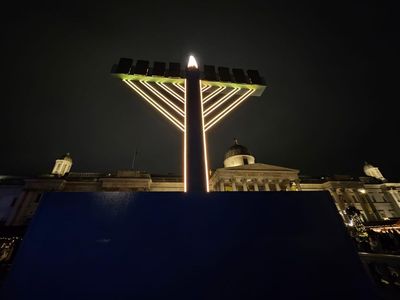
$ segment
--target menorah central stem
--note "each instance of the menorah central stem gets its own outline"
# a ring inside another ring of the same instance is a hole
[[[190,192],[209,192],[208,181],[208,167],[207,158],[206,139],[204,129],[203,111],[201,90],[200,71],[196,68],[188,68],[186,72],[186,82],[185,86],[186,92],[185,117],[185,153],[184,166],[185,170],[184,174],[185,186],[185,191]]]

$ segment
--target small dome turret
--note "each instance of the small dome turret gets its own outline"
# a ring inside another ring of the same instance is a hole
[[[72,165],[73,161],[71,155],[70,157],[70,153],[66,153],[66,154],[62,156],[58,159],[56,160],[51,174],[53,175],[60,176],[64,176],[65,174],[70,172]]]
[[[248,149],[245,146],[238,144],[238,142],[236,138],[234,140],[234,145],[231,146],[225,154],[225,159],[226,159],[232,156],[239,155],[251,155],[251,154]]]
[[[364,165],[363,169],[365,174],[368,176],[373,177],[377,179],[382,181],[386,181],[386,180],[380,171],[378,167],[372,166],[374,165],[367,163],[369,162],[365,162]]]
[[[234,141],[234,145],[231,146],[225,154],[224,167],[233,167],[242,165],[253,164],[255,163],[255,158],[245,146],[239,144],[237,139],[235,137]]]

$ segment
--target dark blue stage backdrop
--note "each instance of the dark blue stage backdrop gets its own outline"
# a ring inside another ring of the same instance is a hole
[[[325,192],[280,192],[187,194],[181,193],[139,193],[102,192],[98,193],[49,193],[44,196],[38,212],[32,222],[16,258],[14,266],[2,291],[1,299],[186,299],[242,299],[376,299],[372,284],[365,272],[329,194]]]

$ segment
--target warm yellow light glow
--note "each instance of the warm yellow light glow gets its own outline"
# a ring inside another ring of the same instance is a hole
[[[193,55],[190,55],[187,67],[190,69],[193,68],[198,69],[198,65]]]
[[[216,96],[220,94],[222,91],[226,89],[226,87],[222,86],[220,87],[219,87],[203,99],[203,104],[205,104]]]
[[[157,86],[158,85],[172,96],[178,100],[179,101],[183,103],[184,103],[184,98],[171,89],[169,87],[162,83],[156,82]]]
[[[366,189],[362,188],[359,188],[358,191],[362,194],[366,194],[367,193]]]
[[[166,97],[158,91],[148,83],[144,82],[140,82],[144,85],[149,89],[157,96],[158,96],[160,100],[164,101],[167,105],[173,109],[179,114],[184,117],[184,113],[182,109],[177,106],[171,101]]]
[[[224,110],[208,122],[207,122],[205,126],[205,130],[206,132],[219,121],[231,111],[236,108],[236,107],[250,96],[256,90],[250,89],[249,91],[244,94],[236,100]]]
[[[161,106],[153,99],[142,90],[136,85],[128,80],[123,80],[126,84],[140,95],[144,99],[155,108],[163,115],[182,131],[184,131],[184,125]]]
[[[206,116],[213,112],[213,111],[227,101],[233,96],[241,89],[238,88],[236,88],[232,90],[231,91],[216,102],[211,105],[211,106],[206,109],[204,113],[205,113],[204,116]]]
[[[204,85],[202,88],[201,92],[203,93],[204,92],[211,88],[211,86],[209,85]]]
[[[185,86],[184,88],[181,84],[177,83],[173,83],[173,85],[182,91],[185,92]]]
[[[181,122],[172,115],[152,98],[136,85],[132,82],[129,81],[125,81],[128,85],[140,95],[150,104],[155,108],[161,113],[175,125],[180,129],[183,131],[184,130],[183,125]]]
[[[204,153],[205,171],[206,187],[206,191],[209,192],[209,182],[208,167],[207,150],[206,137],[205,126],[205,122],[204,118],[205,116],[203,110],[204,109],[203,107],[204,105],[202,97],[202,92],[200,92],[200,103],[201,107],[202,123],[202,129],[203,141]],[[201,89],[201,80],[199,80],[199,83]]]
[[[187,137],[187,122],[186,113],[187,115],[186,105],[187,101],[186,100],[186,80],[185,78],[185,82],[184,103],[184,192],[187,192],[187,147],[186,143]]]

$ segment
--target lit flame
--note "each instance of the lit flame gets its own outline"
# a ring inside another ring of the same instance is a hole
[[[198,69],[198,65],[193,55],[190,55],[188,63],[188,67],[187,65],[188,68],[193,68]]]

